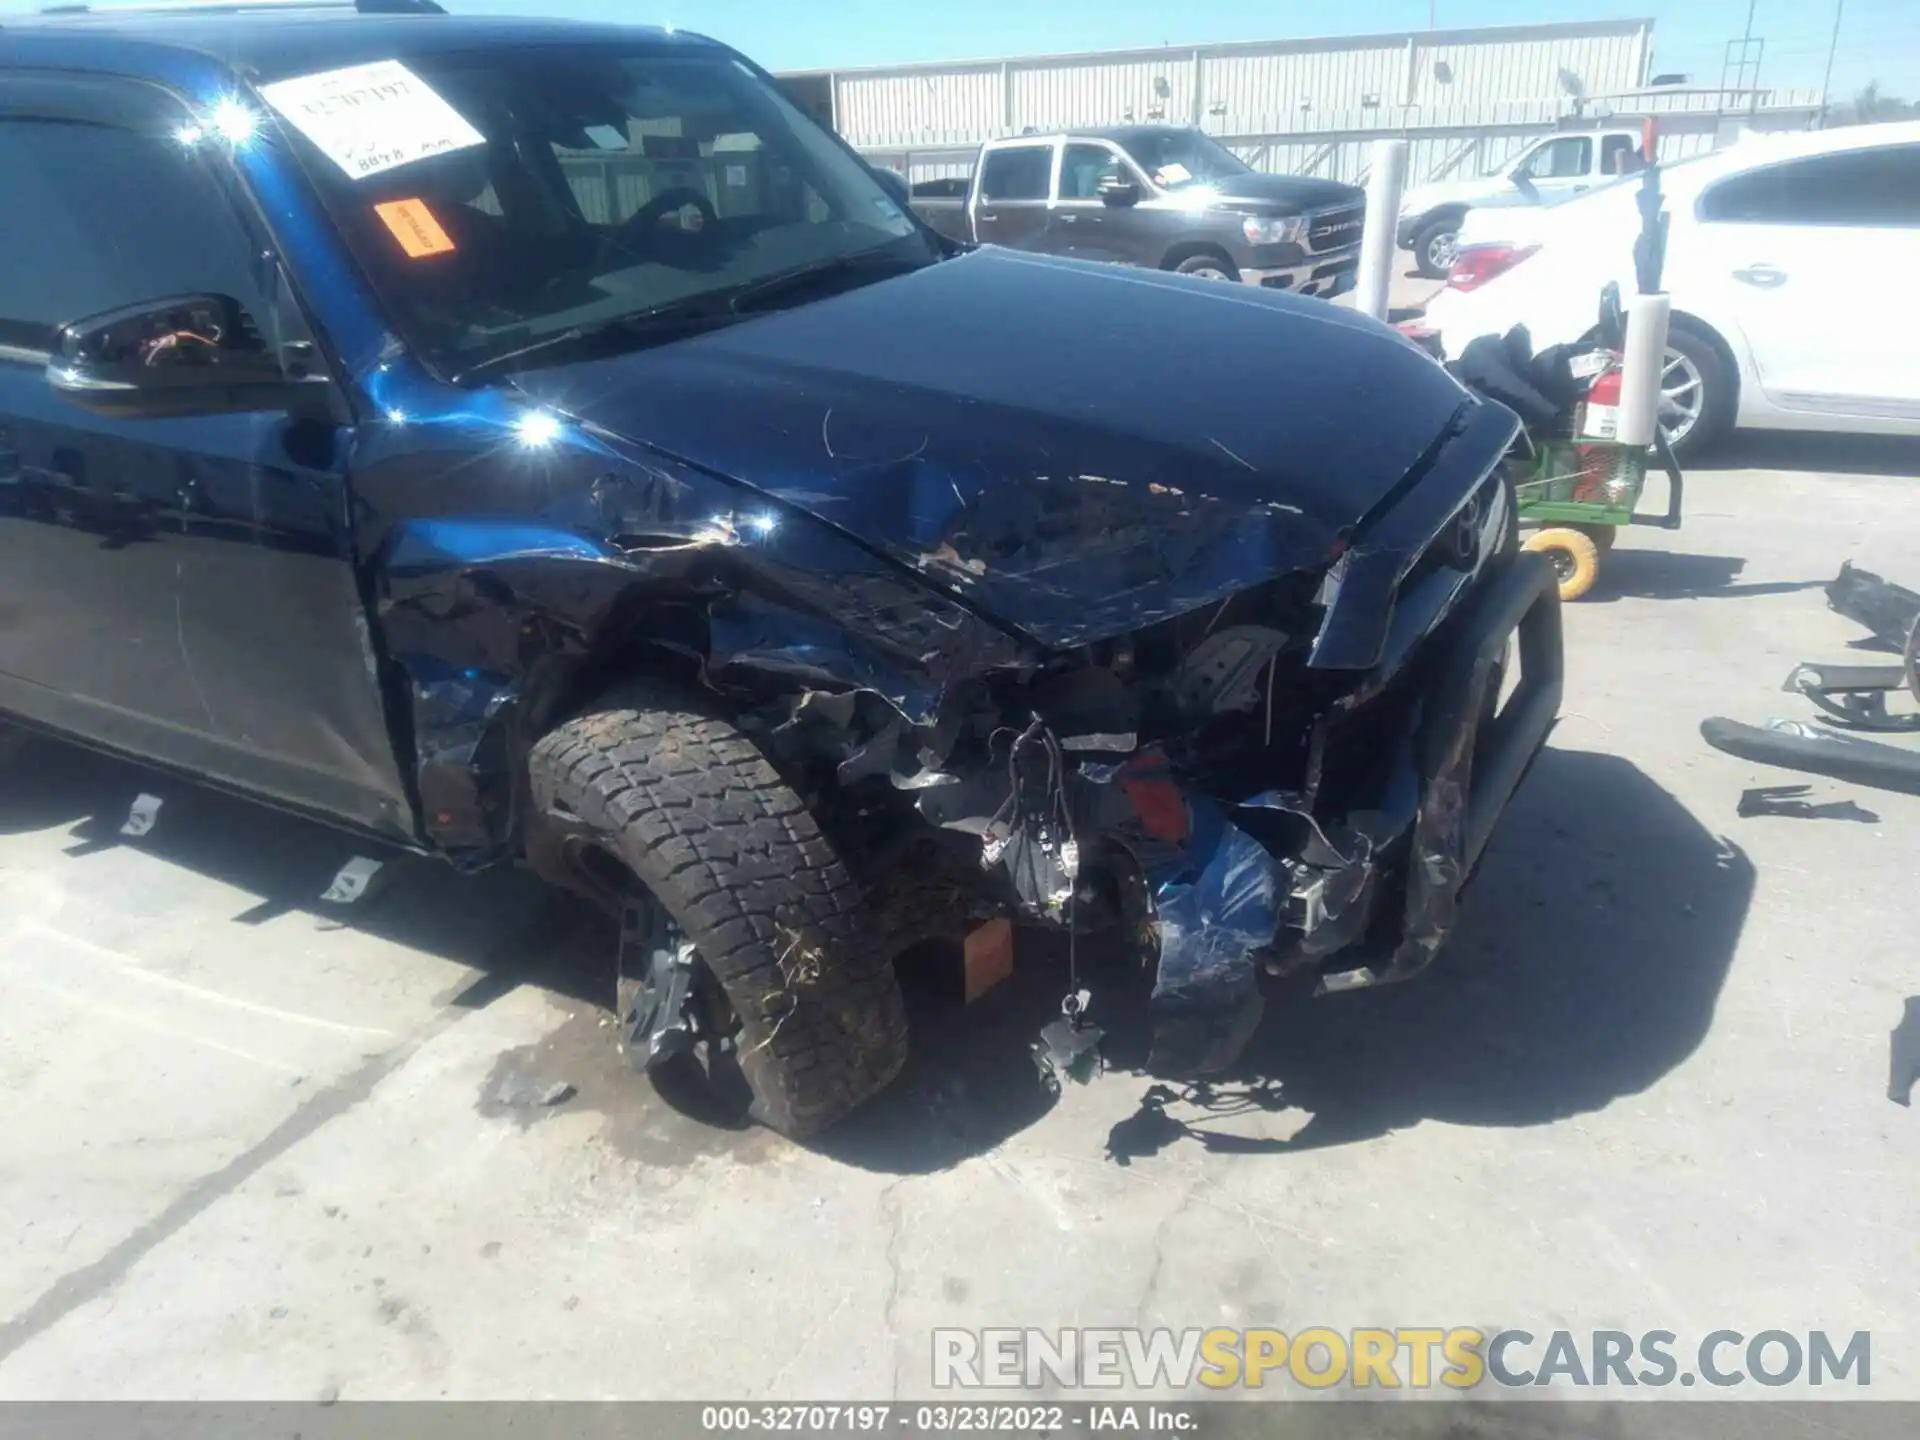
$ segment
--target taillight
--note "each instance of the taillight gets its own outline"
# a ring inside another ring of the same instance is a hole
[[[1515,246],[1503,244],[1485,244],[1465,247],[1457,252],[1448,281],[1449,287],[1465,292],[1479,288],[1512,269],[1537,251],[1537,246]]]

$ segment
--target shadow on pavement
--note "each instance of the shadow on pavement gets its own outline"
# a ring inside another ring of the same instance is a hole
[[[1662,599],[1745,598],[1818,589],[1828,583],[1826,579],[1791,582],[1737,583],[1747,563],[1743,557],[1715,556],[1634,548],[1630,540],[1618,545],[1603,558],[1594,587],[1578,604],[1603,604],[1625,598]]]
[[[1302,994],[1271,995],[1266,1018],[1238,1067],[1213,1085],[1152,1087],[1138,1112],[1114,1128],[1107,1154],[1121,1164],[1184,1140],[1223,1153],[1280,1154],[1378,1137],[1428,1119],[1475,1125],[1532,1126],[1596,1109],[1646,1088],[1686,1058],[1705,1035],[1747,913],[1755,876],[1743,852],[1705,830],[1680,803],[1628,761],[1603,754],[1548,749],[1520,791],[1466,899],[1455,938],[1429,974],[1397,987],[1314,1000]],[[929,1172],[985,1151],[1042,1116],[1052,1104],[1027,1051],[1040,1026],[1057,1014],[1066,972],[1057,938],[1022,936],[1022,971],[974,1007],[922,1003],[914,1057],[900,1083],[817,1147],[849,1163],[892,1173]],[[1105,1056],[1117,1071],[1140,1066],[1146,1051],[1145,976],[1118,976],[1113,949],[1087,943],[1084,958],[1099,977],[1092,1017],[1108,1031]],[[1232,1134],[1234,1116],[1296,1109],[1312,1114],[1304,1128],[1285,1141]]]
[[[1431,1118],[1462,1124],[1537,1125],[1598,1107],[1649,1086],[1690,1054],[1706,1031],[1748,907],[1754,876],[1745,855],[1703,829],[1677,801],[1625,759],[1548,749],[1521,790],[1467,898],[1454,940],[1430,974],[1403,986],[1315,1001],[1276,998],[1240,1066],[1206,1091],[1175,1090],[1114,1132],[1115,1157],[1131,1159],[1186,1138],[1212,1149],[1278,1153],[1369,1138]],[[73,826],[72,864],[114,845],[132,797],[143,790],[165,799],[157,827],[133,846],[262,899],[231,916],[240,925],[299,913],[475,967],[481,974],[448,1002],[473,1008],[526,983],[604,1010],[612,1002],[611,930],[587,907],[510,868],[465,876],[434,860],[390,854],[390,881],[356,906],[336,911],[317,897],[357,842],[318,825],[49,741],[0,776],[0,833]],[[1029,1052],[1039,1028],[1058,1014],[1067,974],[1064,938],[1023,933],[1017,974],[971,1007],[959,1003],[957,956],[933,946],[901,964],[916,1043],[900,1082],[812,1147],[853,1165],[890,1173],[925,1173],[987,1151],[1042,1117],[1054,1103]],[[1078,953],[1115,1069],[1137,1065],[1147,1049],[1144,1002],[1149,976],[1122,963],[1116,945],[1083,938]],[[1311,1112],[1306,1128],[1286,1142],[1206,1133],[1226,1111],[1285,1108]],[[640,1087],[609,1041],[604,1047],[605,1084]]]
[[[1428,975],[1398,987],[1273,1007],[1235,1075],[1188,1100],[1179,1090],[1158,1119],[1151,1104],[1112,1137],[1114,1158],[1130,1158],[1184,1137],[1215,1150],[1279,1154],[1375,1138],[1429,1119],[1464,1125],[1533,1126],[1596,1109],[1649,1087],[1690,1055],[1706,1034],[1752,898],[1754,867],[1737,847],[1705,830],[1679,802],[1625,759],[1549,748],[1520,792],[1475,880],[1453,940]],[[1308,1124],[1286,1141],[1207,1134],[1210,1112],[1283,1107],[1310,1111]]]
[[[1686,464],[1686,470],[1704,472],[1747,469],[1920,478],[1920,440],[1913,437],[1762,431],[1740,431]]]
[[[843,1162],[884,1173],[928,1173],[986,1152],[1043,1117],[1057,1099],[1044,1085],[1030,1048],[1041,1027],[1059,1015],[1066,977],[1064,950],[1050,943],[1058,937],[1022,930],[1017,943],[1019,962],[1013,976],[971,1006],[962,1006],[955,984],[945,983],[958,972],[958,957],[931,946],[903,957],[899,968],[909,1007],[913,1043],[907,1067],[894,1086],[809,1147]]]
[[[21,759],[0,772],[0,835],[71,827],[66,857],[81,868],[96,854],[124,846],[211,878],[257,899],[236,901],[231,922],[257,928],[287,916],[300,916],[319,929],[347,928],[483,971],[453,1002],[475,1009],[522,983],[539,984],[575,1000],[611,1006],[613,995],[612,953],[592,911],[522,871],[504,867],[466,875],[437,860],[377,846],[323,825],[57,741],[35,738]],[[386,862],[369,894],[352,906],[330,906],[319,899],[340,867],[358,853]],[[143,792],[163,801],[154,829],[135,841],[119,835],[134,798]]]

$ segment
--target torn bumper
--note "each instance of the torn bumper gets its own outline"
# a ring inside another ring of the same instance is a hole
[[[1159,955],[1150,1006],[1154,1032],[1149,1069],[1173,1078],[1218,1072],[1238,1057],[1262,1015],[1262,973],[1318,972],[1322,993],[1402,980],[1427,967],[1452,928],[1458,899],[1499,818],[1556,721],[1563,679],[1560,619],[1554,574],[1543,558],[1522,554],[1500,559],[1422,647],[1421,659],[1397,694],[1368,693],[1316,724],[1314,779],[1303,791],[1270,790],[1230,800],[1198,788],[1155,746],[1118,758],[1078,756],[1036,720],[1010,745],[1006,799],[982,832],[984,862],[1007,868],[1024,910],[1066,922],[1120,855],[1141,897]],[[922,796],[922,811],[939,821],[943,790]],[[1504,680],[1516,655],[1519,677],[1503,698]],[[1348,760],[1345,781],[1333,780],[1342,751]]]
[[[1285,796],[1259,796],[1227,819],[1225,836],[1195,881],[1160,896],[1161,950],[1154,1000],[1154,1072],[1175,1077],[1216,1072],[1236,1059],[1261,1016],[1257,966],[1275,970],[1320,968],[1319,994],[1409,979],[1429,965],[1453,927],[1458,899],[1505,808],[1555,723],[1564,683],[1561,629],[1554,575],[1541,558],[1525,553],[1501,568],[1449,627],[1409,736],[1416,797],[1410,825],[1402,832],[1392,799],[1396,777],[1382,779],[1384,809],[1311,824],[1303,851],[1279,855],[1253,841],[1241,825],[1266,810],[1297,811]],[[1517,651],[1519,681],[1502,702],[1504,670]]]

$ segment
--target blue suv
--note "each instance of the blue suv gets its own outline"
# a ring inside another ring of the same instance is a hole
[[[472,868],[519,859],[621,917],[610,982],[629,1055],[798,1135],[819,1129],[889,1083],[908,1041],[894,963],[910,944],[1003,917],[1083,932],[1107,927],[1147,949],[1154,1069],[1177,1076],[1217,1071],[1245,1044],[1272,974],[1318,975],[1327,990],[1410,976],[1432,959],[1493,824],[1548,732],[1560,692],[1560,639],[1552,573],[1517,549],[1504,457],[1517,428],[1389,330],[1316,301],[951,242],[908,213],[899,176],[880,176],[740,54],[700,36],[624,27],[446,15],[424,0],[52,14],[0,25],[0,717]],[[1098,1034],[1071,975],[1066,1010],[1039,1051],[1072,1072]],[[1502,685],[1517,634],[1522,677]]]

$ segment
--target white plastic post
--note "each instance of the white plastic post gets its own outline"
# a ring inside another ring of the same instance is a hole
[[[1380,321],[1387,318],[1392,265],[1395,257],[1400,204],[1407,169],[1409,145],[1405,139],[1381,139],[1373,142],[1363,234],[1354,308]]]
[[[1666,345],[1670,315],[1670,297],[1664,293],[1635,296],[1628,302],[1626,332],[1622,365],[1621,400],[1616,437],[1620,443],[1632,446],[1652,446],[1658,428]]]

